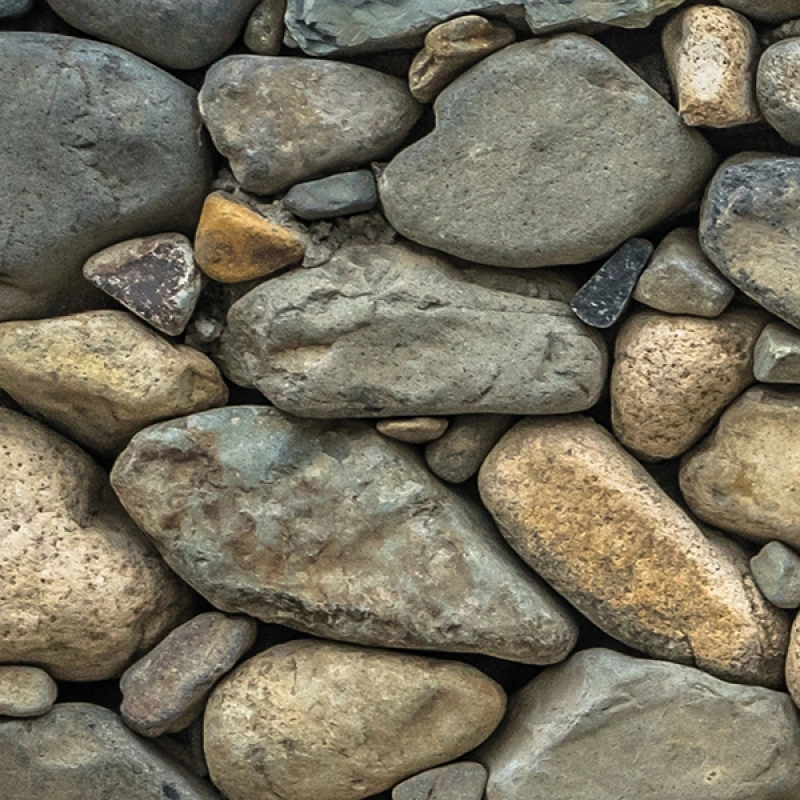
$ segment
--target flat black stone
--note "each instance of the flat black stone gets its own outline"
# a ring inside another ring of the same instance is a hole
[[[619,320],[629,303],[637,281],[646,266],[653,251],[653,245],[647,240],[636,238],[626,241],[576,293],[571,302],[571,307],[575,314],[585,323],[593,327],[604,329],[610,327]]]

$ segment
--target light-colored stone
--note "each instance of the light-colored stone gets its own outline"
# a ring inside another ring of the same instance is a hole
[[[800,615],[797,615],[792,626],[790,642],[786,663],[785,677],[789,692],[795,704],[800,707]]]
[[[724,0],[723,5],[730,7],[753,19],[769,23],[777,23],[800,16],[800,0]]]
[[[259,55],[278,56],[282,45],[284,34],[284,19],[286,0],[260,0],[250,16],[245,29],[244,42],[247,48]]]
[[[47,713],[56,701],[57,695],[57,686],[48,673],[38,667],[14,665],[0,666],[0,718],[7,716],[20,718],[35,717]]]
[[[205,748],[212,781],[232,800],[357,800],[388,788],[409,775],[458,757],[484,741],[501,720],[507,702],[502,688],[476,669],[461,663],[302,639],[274,647],[245,662],[216,688],[209,701],[205,717]]]
[[[750,559],[751,571],[758,587],[768,600],[780,608],[795,609],[800,607],[800,556],[780,542],[772,541],[765,545],[757,555]]]
[[[753,383],[753,350],[768,316],[758,309],[734,309],[714,319],[668,315],[648,310],[634,314],[623,325],[616,340],[616,353],[611,375],[612,422],[614,433],[621,443],[641,458],[655,460],[674,458],[684,453],[708,431],[725,408],[745,389]]]
[[[404,442],[418,444],[430,442],[439,438],[446,432],[450,420],[433,417],[411,417],[413,418],[381,420],[377,422],[376,427],[379,432],[385,436]]]
[[[779,383],[800,384],[800,332],[793,328],[782,324],[771,323],[766,326],[757,340],[754,352],[754,375],[757,380],[766,383]]]
[[[457,762],[449,765],[428,770],[412,777],[397,785],[392,792],[392,800],[482,800],[487,778],[487,771],[482,765],[475,762]]]
[[[482,465],[479,480],[481,496],[509,543],[539,574],[599,628],[624,643],[655,657],[694,665],[724,680],[779,686],[788,633],[785,615],[762,598],[749,574],[746,556],[734,543],[719,536],[707,537],[606,430],[587,418],[576,417],[523,421],[506,434]]]
[[[763,54],[759,62],[757,76],[757,93],[758,101],[765,118],[786,142],[795,146],[800,145],[800,81],[797,74],[800,69],[800,38],[789,38],[772,45]]]

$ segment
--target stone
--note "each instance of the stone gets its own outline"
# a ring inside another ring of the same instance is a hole
[[[388,157],[401,145],[421,113],[421,108],[400,79],[352,64],[285,57],[243,55],[224,58],[209,70],[199,97],[199,109],[217,148],[229,161],[234,175],[244,190],[263,195],[272,195],[305,180],[361,167],[371,161]]]
[[[425,459],[428,466],[437,476],[451,483],[462,483],[477,473],[483,461],[501,437],[511,426],[515,418],[508,415],[481,414],[457,416],[452,420],[448,429],[442,437],[431,443],[425,448]]]
[[[716,161],[713,152],[699,133],[687,129],[669,103],[600,43],[582,35],[565,35],[513,44],[486,58],[441,92],[434,106],[436,129],[395,156],[379,178],[379,194],[388,221],[406,238],[465,259],[494,266],[533,267],[581,263],[598,259],[682,209],[705,185]]]
[[[358,800],[393,786],[400,779],[454,759],[478,745],[496,728],[505,711],[506,697],[499,685],[474,668],[461,663],[310,640],[297,640],[273,647],[248,660],[218,686],[211,695],[205,715],[205,749],[212,781],[232,800]]]
[[[435,417],[411,417],[413,418],[381,420],[377,422],[376,429],[385,436],[407,443],[420,444],[432,441],[442,436],[448,428],[449,420]]]
[[[35,717],[47,713],[53,705],[57,697],[57,685],[45,671],[37,667],[9,665],[0,667],[0,718],[7,716],[19,718]]]
[[[4,19],[21,16],[29,12],[33,7],[33,0],[0,0],[0,19]]]
[[[91,283],[158,330],[170,336],[177,336],[184,331],[199,299],[203,284],[202,276],[195,263],[191,242],[181,234],[163,234],[122,242],[105,249],[91,257],[84,266],[83,275]]]
[[[771,46],[763,53],[759,62],[757,76],[757,90],[758,102],[766,120],[780,135],[785,141],[794,146],[800,145],[800,85],[797,80],[797,73],[800,68],[800,40],[796,38],[788,38]]]
[[[97,311],[45,320],[0,323],[0,384],[25,411],[43,419],[78,443],[101,454],[116,455],[137,431],[156,421],[184,415],[225,404],[228,396],[227,388],[217,368],[209,358],[189,347],[171,344],[125,311]]]
[[[751,18],[760,21],[770,23],[779,23],[800,16],[800,0],[725,0],[724,5],[734,9]]]
[[[194,230],[209,180],[211,155],[195,105],[196,93],[178,79],[128,53],[103,43],[49,34],[0,32],[0,161],[6,165],[0,209],[0,321],[54,316],[97,305],[104,296],[81,277],[82,265],[92,255],[115,242],[166,231],[189,233]]]
[[[727,681],[778,686],[781,682],[782,664],[787,644],[787,619],[760,595],[748,571],[747,557],[737,545],[721,536],[705,534],[640,465],[606,430],[588,418],[525,419],[509,431],[486,459],[479,473],[480,496],[509,544],[546,581],[600,629],[621,642],[655,658],[691,664]]]
[[[371,210],[378,204],[377,189],[374,176],[369,170],[357,170],[295,185],[289,191],[284,199],[285,208],[298,217],[305,220],[318,220],[353,214]]]
[[[800,499],[796,494],[800,463],[800,391],[756,386],[748,390],[725,411],[713,433],[684,458],[680,475],[681,490],[692,512],[711,524],[759,542],[778,540],[800,549]]]
[[[254,644],[257,632],[256,620],[246,617],[233,617],[217,612],[207,612],[193,618],[175,629],[150,652],[127,669],[121,679],[120,686],[123,696],[120,714],[127,725],[142,736],[155,737],[184,730],[201,716],[207,698],[214,686]]]
[[[226,283],[237,283],[267,276],[285,267],[297,264],[302,260],[305,252],[304,243],[293,230],[271,221],[242,203],[221,192],[213,192],[206,199],[195,237],[195,254],[198,265],[204,273],[214,280]]]
[[[800,607],[800,557],[794,551],[777,541],[773,541],[766,544],[750,561],[751,571],[759,589],[769,601],[780,608],[793,609]]]
[[[284,19],[286,0],[260,0],[251,14],[246,26],[244,36],[244,42],[246,47],[256,54],[270,56],[277,56],[281,50],[284,34]]]
[[[203,67],[218,59],[233,45],[243,28],[257,0],[128,0],[118,0],[113,5],[97,0],[47,0],[51,8],[68,23],[82,32],[116,45],[170,69],[187,70]]]
[[[789,692],[796,706],[800,706],[800,615],[797,615],[792,626],[790,644],[786,662],[786,681]]]
[[[60,800],[86,800],[93,798],[112,800],[221,800],[212,786],[127,729],[116,713],[103,707],[87,703],[57,704],[50,713],[32,720],[0,720],[0,775],[3,781],[3,800],[31,800],[35,798],[56,798]]]
[[[591,408],[603,389],[606,372],[606,351],[601,337],[576,319],[565,304],[484,289],[460,279],[457,269],[433,255],[401,246],[370,246],[342,249],[323,267],[313,270],[296,270],[255,288],[230,308],[221,354],[233,353],[247,370],[249,384],[258,388],[279,408],[302,417],[383,417],[479,413],[553,414]]]
[[[516,37],[514,29],[508,25],[476,15],[465,15],[439,24],[427,33],[423,49],[416,55],[409,69],[409,87],[413,96],[422,103],[432,102],[442,89],[458,76],[483,58],[515,41]]]
[[[695,5],[678,12],[669,21],[662,31],[663,47],[680,116],[687,125],[725,128],[754,122],[760,119],[761,115],[755,96],[755,75],[759,54],[759,46],[754,28],[746,18],[730,9],[712,5]]]
[[[154,426],[137,435],[112,469],[113,487],[139,526],[153,539],[168,564],[218,609],[284,625],[312,635],[373,646],[485,654],[523,663],[551,663],[563,659],[575,645],[576,629],[569,612],[505,546],[484,511],[435,480],[413,448],[380,436],[371,425],[361,422],[312,422],[289,417],[268,406],[228,407]]]
[[[800,332],[783,324],[770,323],[763,330],[756,343],[754,353],[754,375],[757,381],[767,383],[780,383],[800,384]]]
[[[733,309],[714,319],[670,315],[648,310],[634,314],[622,326],[616,341],[616,352],[611,377],[612,422],[614,434],[621,443],[639,457],[646,460],[670,459],[680,456],[701,439],[728,405],[753,382],[753,352],[756,341],[767,320],[767,315],[756,309]]]
[[[649,26],[658,15],[666,13],[680,4],[682,0],[610,0],[532,0],[525,0],[526,18],[532,31],[538,35],[573,29],[591,29],[601,25],[612,25],[624,28],[641,28]]]
[[[631,657],[605,649],[587,649],[559,667],[547,669],[512,698],[506,720],[476,756],[489,769],[487,800],[550,800],[554,798],[589,800],[692,798],[699,800],[784,800],[799,792],[800,729],[795,711],[786,693],[720,681],[692,667]]]
[[[621,246],[585,284],[576,293],[570,304],[577,317],[590,326],[602,329],[609,328],[619,320],[627,308],[639,276],[645,268],[653,250],[652,243],[643,239],[631,239]]]
[[[579,279],[567,268],[505,269],[473,265],[467,266],[460,266],[459,274],[463,279],[487,288],[547,300],[555,300],[568,304],[581,285]]]
[[[792,38],[800,36],[800,19],[791,19],[776,28],[769,29],[763,32],[760,37],[760,42],[765,49],[774,44],[785,39]],[[800,5],[798,5],[798,13],[800,13]]]
[[[482,800],[487,778],[487,771],[482,765],[475,762],[458,762],[445,766],[427,770],[400,783],[392,790],[392,800]]]
[[[800,188],[800,158],[745,153],[730,158],[722,164],[709,185],[702,206],[700,218],[700,243],[709,259],[736,287],[769,311],[795,327],[800,327],[800,286],[794,277],[797,260],[800,256],[800,207],[796,201]]]
[[[733,287],[706,258],[699,244],[697,232],[694,228],[677,228],[668,234],[657,247],[635,287],[633,299],[654,309],[668,313],[712,318],[721,315],[736,293]]]
[[[47,670],[56,680],[93,681],[116,677],[129,664],[190,615],[193,598],[187,587],[169,570],[153,547],[123,512],[109,487],[106,473],[75,445],[39,423],[11,410],[0,409],[0,449],[4,466],[0,489],[0,574],[14,578],[0,582],[0,663],[37,665]]]

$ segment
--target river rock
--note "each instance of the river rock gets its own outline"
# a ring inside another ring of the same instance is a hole
[[[551,800],[557,798],[588,800],[691,798],[698,800],[787,800],[800,792],[800,725],[786,693],[728,683],[709,676],[692,667],[630,657],[604,649],[586,649],[561,666],[544,671],[513,698],[505,721],[477,755],[490,771],[486,800]]]
[[[766,544],[757,555],[750,559],[751,572],[760,590],[770,602],[781,608],[794,609],[800,607],[800,556],[780,542],[773,541]]]
[[[484,741],[501,720],[507,702],[502,688],[476,669],[462,663],[302,639],[273,647],[244,663],[217,687],[209,700],[205,717],[205,748],[212,781],[232,800],[357,800],[389,788],[407,776],[458,757]]]
[[[428,770],[399,783],[392,791],[392,800],[482,800],[487,778],[487,771],[482,765],[475,762],[458,762]]]
[[[48,712],[57,698],[57,685],[45,671],[37,667],[14,665],[0,666],[0,719],[4,716],[23,718],[39,716]]]
[[[654,657],[693,665],[731,682],[780,685],[788,624],[782,612],[766,603],[749,575],[746,555],[730,540],[706,536],[608,432],[588,418],[576,417],[523,421],[510,430],[485,460],[478,477],[481,497],[512,547],[551,585],[599,628],[622,642]]]
[[[766,326],[757,340],[754,352],[754,375],[757,380],[766,383],[779,383],[800,384],[800,332],[793,328],[782,324],[771,323]]]
[[[370,170],[357,170],[331,176],[313,181],[297,184],[290,189],[283,200],[285,208],[299,218],[310,221],[336,217],[368,211],[375,207],[378,200],[375,179]]]
[[[785,141],[795,146],[800,145],[800,82],[796,79],[800,67],[800,38],[788,38],[769,47],[762,55],[758,65],[757,82],[758,101],[765,118]]]
[[[478,413],[546,414],[582,410],[595,404],[603,388],[606,366],[605,346],[599,335],[576,319],[565,304],[522,297],[511,293],[488,290],[461,280],[457,269],[435,256],[402,246],[368,246],[343,249],[325,266],[314,270],[297,270],[273,279],[248,293],[231,308],[222,347],[223,364],[228,352],[247,369],[250,384],[260,389],[278,408],[305,417],[381,417]]]
[[[732,8],[753,19],[769,23],[779,23],[795,17],[800,17],[800,0],[724,0],[723,5]]]
[[[208,72],[199,97],[200,111],[217,148],[229,161],[234,175],[245,190],[262,195],[274,194],[304,180],[360,167],[373,160],[388,157],[401,144],[420,115],[422,107],[414,100],[405,84],[398,79],[364,67],[339,62],[283,57],[243,55],[228,57],[216,63]]]
[[[701,136],[685,127],[670,104],[600,43],[585,36],[566,35],[517,43],[487,57],[442,92],[435,103],[436,129],[398,154],[386,167],[378,184],[385,215],[400,234],[420,243],[472,261],[496,266],[531,267],[581,263],[597,259],[681,209],[704,186],[714,166],[714,153]]]
[[[786,681],[789,692],[796,706],[800,706],[800,615],[796,616],[792,627],[790,644],[786,664]]]
[[[277,56],[282,46],[285,28],[283,19],[285,12],[286,0],[260,0],[253,11],[247,23],[244,35],[245,46],[253,52],[260,55]]]
[[[33,6],[33,0],[0,0],[0,19],[4,19],[21,16],[31,10]]]
[[[0,484],[0,574],[14,578],[0,582],[0,663],[38,664],[59,680],[90,681],[113,677],[190,615],[192,596],[120,508],[100,467],[75,445],[31,419],[12,411],[0,409],[0,445],[5,466]]]
[[[90,256],[117,241],[167,231],[192,233],[210,178],[210,154],[195,106],[196,93],[180,81],[148,63],[118,48],[92,41],[47,34],[0,32],[0,160],[6,165],[0,201],[0,241],[4,242],[0,257],[0,320],[46,317],[83,308],[103,297],[81,278],[81,268]]]
[[[376,424],[376,429],[385,436],[408,443],[419,444],[430,442],[442,436],[447,429],[449,423],[447,419],[431,417],[412,417],[412,418],[381,420]]]
[[[376,646],[482,653],[521,662],[550,663],[563,659],[575,643],[575,628],[566,610],[503,544],[485,513],[432,478],[413,449],[380,436],[370,424],[358,422],[322,423],[290,418],[269,406],[226,408],[151,427],[135,438],[112,469],[114,488],[138,524],[153,538],[169,565],[219,609],[286,625],[313,635]]]

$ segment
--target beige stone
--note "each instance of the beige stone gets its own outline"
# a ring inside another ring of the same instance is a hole
[[[135,433],[156,421],[182,416],[226,404],[227,388],[217,368],[208,357],[189,347],[173,345],[127,312],[106,310],[41,320],[8,322],[0,325],[0,384],[25,411],[43,419],[78,443],[99,453],[112,455],[120,452]]]
[[[612,422],[614,433],[623,445],[645,460],[673,459],[685,452],[705,434],[725,407],[753,382],[753,352],[756,341],[767,320],[767,315],[755,309],[730,310],[716,319],[668,315],[653,311],[636,313],[626,321],[617,337],[616,356],[611,377]]]
[[[74,444],[20,413],[0,409],[0,457],[4,466],[0,483],[0,577],[0,663],[25,663],[42,666],[59,680],[94,681],[113,677],[190,615],[193,595],[160,558],[155,549],[122,511],[101,468]]]
[[[686,125],[725,128],[760,120],[760,113],[755,98],[755,74],[759,52],[757,37],[752,25],[746,18],[732,10],[716,6],[699,5],[690,7],[674,15],[663,30],[662,41],[673,88],[678,100],[678,111]]]
[[[800,706],[800,615],[797,615],[792,626],[789,646],[787,656],[785,670],[785,677],[788,689],[795,705]]]
[[[506,434],[484,463],[479,476],[480,495],[512,547],[536,571],[603,631],[652,657],[695,665],[724,680],[779,686],[788,633],[785,615],[762,598],[747,570],[747,557],[731,541],[707,537],[606,430],[587,418],[576,416],[522,421]]]
[[[754,354],[754,374],[757,380],[766,383],[779,383],[800,384],[800,333],[795,329],[783,324],[770,323],[763,330],[756,343]]]
[[[17,665],[0,666],[0,716],[22,717],[22,718],[39,716],[48,712],[57,698],[57,685],[45,671],[37,667]]]
[[[476,669],[461,663],[312,640],[297,640],[268,649],[241,665],[213,691],[205,713],[205,749],[212,781],[232,800],[357,800],[384,790],[410,775],[457,758],[486,739],[503,717],[506,701],[504,690]]]
[[[405,419],[393,419],[377,421],[376,428],[381,434],[400,441],[417,444],[426,443],[438,439],[446,432],[450,421],[446,418],[436,417],[413,417]]]

